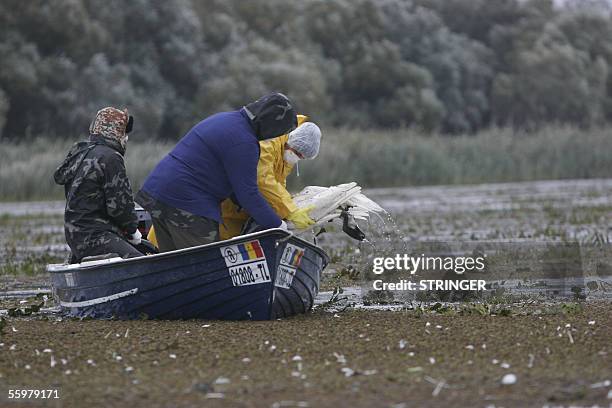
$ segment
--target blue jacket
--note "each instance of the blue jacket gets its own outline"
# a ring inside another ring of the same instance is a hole
[[[234,194],[240,205],[264,228],[278,227],[281,223],[280,219],[259,192],[257,184],[257,168],[259,157],[259,144],[255,133],[245,112],[241,110],[215,114],[197,124],[182,138],[171,152],[165,156],[146,179],[142,189],[164,204],[221,222],[220,202]]]

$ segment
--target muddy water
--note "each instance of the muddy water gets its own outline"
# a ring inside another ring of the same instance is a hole
[[[0,216],[4,215],[15,216],[40,215],[59,215],[63,214],[65,203],[64,201],[38,201],[36,202],[22,202],[18,203],[6,202],[0,202]]]
[[[528,244],[534,242],[561,242],[576,241],[588,244],[612,242],[612,179],[491,184],[468,186],[446,186],[407,188],[370,189],[364,192],[390,212],[390,218],[374,218],[368,223],[362,223],[362,228],[367,233],[368,241],[359,243],[347,237],[338,225],[332,225],[317,239],[317,243],[331,255],[333,263],[324,274],[323,289],[331,289],[336,286],[357,287],[363,284],[373,257],[405,253],[413,243],[425,241],[468,242],[522,242]],[[27,265],[36,272],[44,262],[61,261],[69,253],[63,237],[62,215],[64,204],[61,200],[56,202],[0,203],[0,264]],[[27,279],[16,279],[8,274],[0,275],[0,290],[28,289],[27,281],[33,289],[49,284],[45,276],[34,273]],[[526,276],[491,279],[491,283],[517,293],[524,293],[534,290],[534,284],[525,283]],[[590,285],[609,290],[609,273],[604,273],[603,278]]]

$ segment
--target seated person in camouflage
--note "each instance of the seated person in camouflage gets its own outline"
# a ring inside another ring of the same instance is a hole
[[[79,142],[72,147],[64,161],[54,173],[56,184],[64,185],[66,198],[65,217],[65,234],[67,242],[72,251],[71,263],[79,262],[85,257],[113,253],[125,258],[144,255],[131,246],[140,244],[141,235],[137,228],[138,222],[131,187],[125,170],[124,155],[129,134],[133,123],[132,117],[128,115],[127,109],[122,111],[112,107],[107,107],[98,111],[90,127],[90,135],[88,140]]]

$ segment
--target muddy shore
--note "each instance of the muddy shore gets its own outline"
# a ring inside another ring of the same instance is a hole
[[[546,309],[523,315],[516,309],[512,316],[442,315],[436,313],[348,311],[336,313],[321,310],[308,315],[273,322],[123,321],[28,320],[7,318],[1,340],[0,381],[5,399],[7,387],[58,388],[61,405],[47,401],[48,406],[76,407],[129,406],[133,407],[206,406],[270,407],[291,406],[327,407],[490,406],[568,406],[573,403],[588,406],[609,404],[611,356],[612,316],[610,303],[590,303],[571,313]],[[505,374],[515,374],[516,384],[501,385]],[[29,406],[1,399],[3,406]]]

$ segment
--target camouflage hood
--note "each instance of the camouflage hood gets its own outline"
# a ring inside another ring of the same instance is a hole
[[[90,134],[104,138],[109,143],[115,143],[121,146],[122,151],[120,152],[123,154],[125,150],[127,141],[127,135],[126,130],[129,119],[129,115],[127,109],[122,110],[112,107],[107,107],[98,111],[90,126]]]
[[[91,141],[82,141],[73,145],[64,161],[62,163],[56,170],[54,173],[54,179],[57,184],[62,185],[70,183],[74,178],[82,162],[87,154],[95,145],[95,143]]]

